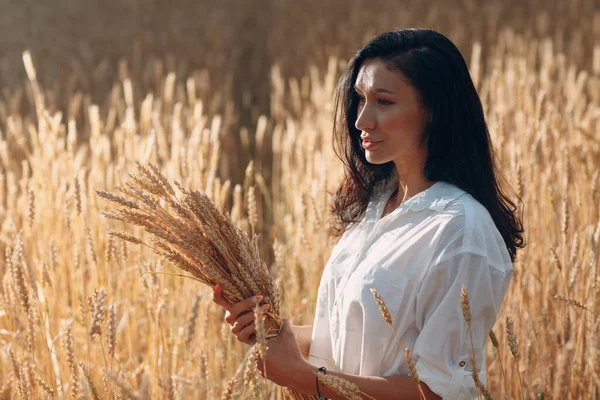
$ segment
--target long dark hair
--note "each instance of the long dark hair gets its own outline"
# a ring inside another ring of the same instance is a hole
[[[495,165],[493,151],[481,103],[465,62],[460,52],[451,41],[441,34],[431,30],[419,29],[405,29],[386,32],[374,38],[358,51],[349,63],[337,86],[335,101],[335,116],[333,132],[334,150],[345,166],[345,176],[334,197],[331,209],[336,219],[333,229],[333,236],[339,236],[364,213],[375,184],[390,178],[395,167],[392,161],[378,166],[368,162],[361,147],[360,131],[355,127],[359,98],[353,87],[364,60],[377,58],[399,71],[419,92],[424,105],[431,114],[431,120],[425,129],[423,138],[428,150],[424,171],[425,178],[430,181],[443,181],[456,185],[471,195],[487,209],[504,240],[512,260],[515,260],[517,249],[524,247],[523,226],[515,204],[502,190],[497,179],[506,180]]]

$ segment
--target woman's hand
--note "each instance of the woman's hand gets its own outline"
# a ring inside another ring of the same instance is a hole
[[[267,341],[267,357],[265,365],[260,359],[258,362],[258,368],[261,372],[262,376],[267,378],[278,385],[291,387],[299,373],[309,369],[308,364],[304,361],[293,330],[289,320],[284,319],[282,328],[278,337]],[[266,365],[266,374],[264,369]]]
[[[222,295],[220,286],[216,284],[213,290],[213,301],[217,304],[223,307],[226,311],[225,320],[230,326],[231,331],[239,341],[250,345],[255,342],[255,336],[256,332],[254,320],[254,307],[262,301],[262,295],[255,295],[233,305],[226,300]],[[268,304],[263,306],[263,318],[265,317],[264,314],[271,307]]]

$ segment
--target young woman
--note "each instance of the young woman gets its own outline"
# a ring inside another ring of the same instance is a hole
[[[319,288],[314,325],[301,327],[286,322],[279,337],[268,344],[267,377],[276,383],[300,392],[335,399],[341,398],[332,390],[314,381],[319,366],[354,383],[365,393],[379,400],[419,398],[419,390],[409,375],[408,364],[390,329],[382,317],[370,289],[375,288],[386,303],[402,345],[411,351],[426,398],[460,399],[477,397],[470,360],[473,350],[480,379],[485,382],[485,341],[493,326],[513,272],[512,264],[518,249],[524,246],[522,225],[514,203],[502,192],[481,104],[464,59],[451,40],[432,30],[410,29],[385,32],[365,45],[351,60],[337,87],[334,135],[337,153],[345,164],[345,177],[338,189],[331,208],[339,221],[337,232],[341,237],[325,267]],[[225,302],[216,286],[213,300],[227,309],[226,320],[239,340],[251,344],[255,331],[250,310],[259,299],[251,298],[234,305]],[[471,299],[473,347],[461,309],[461,287],[465,286]],[[301,351],[311,355],[306,361]]]

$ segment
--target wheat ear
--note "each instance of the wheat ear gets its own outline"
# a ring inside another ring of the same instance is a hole
[[[472,366],[472,376],[475,384],[479,392],[478,397],[482,396],[487,400],[493,398],[483,383],[479,379],[478,369],[476,361],[473,337],[472,332],[472,318],[468,296],[468,292],[464,284],[461,289],[461,306],[464,318],[467,324],[469,331],[469,335],[472,352],[470,357],[470,361]]]
[[[395,338],[400,348],[405,355],[409,368],[412,377],[416,383],[418,388],[421,399],[425,400],[426,398],[422,389],[419,378],[417,374],[416,368],[410,368],[410,365],[414,363],[410,352],[404,348],[398,336],[392,321],[392,319],[388,309],[384,301],[375,288],[370,288],[371,292],[375,300],[379,307],[381,315],[384,319],[391,327]]]
[[[264,311],[263,307],[257,303],[253,311],[254,313],[254,318],[256,334],[256,342],[255,346],[263,364],[264,377],[267,378],[266,360],[268,347],[267,344],[267,336],[264,321]],[[265,398],[267,398],[267,389],[265,386]]]
[[[499,351],[499,343],[497,338],[493,330],[491,330],[489,334],[489,336],[493,346],[496,350],[496,355],[499,362],[502,376],[504,389],[507,394],[508,390],[506,386],[507,382],[506,381],[506,377],[505,370],[503,365],[502,358]]]
[[[507,339],[509,347],[515,361],[517,373],[518,373],[521,393],[521,398],[525,398],[523,391],[523,384],[522,379],[519,368],[518,362],[520,358],[518,347],[518,343],[516,335],[514,329],[514,323],[510,317],[506,317],[506,327]]]
[[[339,395],[344,397],[349,400],[361,400],[363,399],[362,395],[364,395],[372,399],[373,398],[361,392],[357,385],[341,377],[334,375],[329,375],[317,372],[316,371],[316,375],[319,381],[325,386],[329,387]]]
[[[221,398],[220,400],[231,400],[232,398],[234,389],[239,379],[237,376],[235,376],[229,380],[225,388],[222,393]]]
[[[77,366],[75,362],[75,355],[73,345],[73,338],[71,325],[70,324],[66,326],[63,342],[67,358],[67,363],[69,368],[70,374],[70,395],[73,400],[77,399],[78,389],[78,381]]]
[[[99,400],[99,395],[95,385],[93,381],[89,370],[85,367],[84,363],[80,362],[79,365],[82,371],[91,390],[91,397],[95,400]]]

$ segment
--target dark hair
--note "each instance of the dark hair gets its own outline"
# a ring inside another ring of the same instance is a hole
[[[333,134],[335,152],[345,165],[345,176],[334,197],[331,209],[337,221],[333,229],[333,236],[339,236],[364,213],[375,184],[391,177],[394,169],[393,161],[379,166],[368,162],[361,147],[360,131],[355,127],[359,98],[353,87],[364,60],[378,58],[401,73],[420,94],[422,102],[431,114],[431,119],[425,129],[423,138],[428,150],[424,171],[425,178],[430,181],[443,181],[456,185],[471,195],[487,209],[504,240],[512,260],[515,260],[517,248],[524,247],[523,228],[515,203],[506,196],[499,185],[498,178],[507,181],[495,165],[493,151],[481,103],[465,62],[460,52],[452,42],[441,34],[431,30],[419,29],[405,29],[386,32],[374,38],[358,51],[349,63],[337,86],[335,101],[335,116]]]

